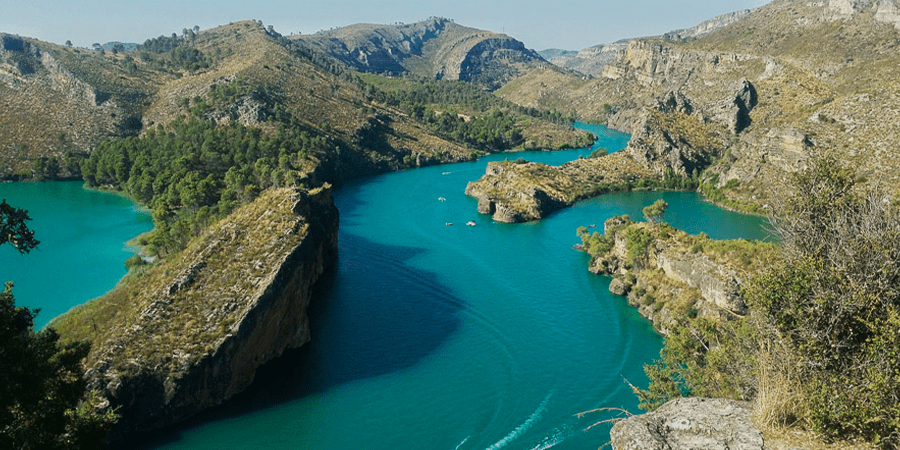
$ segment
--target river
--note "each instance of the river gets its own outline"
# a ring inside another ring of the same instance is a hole
[[[252,388],[224,406],[160,435],[147,448],[174,449],[226,449],[273,448],[322,449],[596,449],[608,440],[608,426],[584,429],[612,414],[596,413],[579,418],[577,413],[603,407],[622,408],[638,413],[637,402],[625,380],[646,387],[642,365],[657,357],[662,341],[647,322],[621,298],[608,293],[609,279],[587,273],[588,256],[573,249],[578,226],[601,223],[610,216],[625,213],[640,219],[642,208],[663,197],[671,206],[663,219],[694,234],[703,231],[715,238],[764,237],[760,219],[720,210],[692,192],[639,192],[608,195],[579,203],[535,224],[501,224],[476,213],[476,201],[462,194],[467,182],[483,176],[486,162],[510,157],[561,164],[600,146],[614,151],[625,146],[629,136],[599,127],[592,130],[602,138],[592,149],[490,156],[477,162],[414,169],[351,182],[335,194],[341,218],[338,266],[329,274],[311,308],[312,343],[263,368]]]
[[[476,201],[462,194],[467,182],[483,176],[486,162],[510,157],[560,164],[601,147],[614,151],[627,145],[628,135],[594,126],[600,140],[591,149],[490,156],[476,162],[421,168],[373,177],[347,184],[334,196],[341,214],[338,263],[320,284],[310,312],[313,342],[261,368],[254,385],[225,405],[140,441],[143,449],[240,449],[263,448],[320,449],[596,449],[608,440],[608,426],[588,427],[615,414],[601,412],[579,417],[578,413],[598,408],[620,408],[637,413],[637,402],[626,381],[645,387],[642,365],[657,357],[662,340],[624,299],[608,293],[609,279],[587,273],[588,256],[573,249],[578,226],[596,224],[599,230],[607,217],[625,213],[640,219],[641,209],[661,197],[671,204],[663,220],[692,233],[703,231],[715,238],[765,238],[761,219],[736,214],[711,206],[693,192],[637,192],[606,195],[576,204],[534,224],[501,224],[476,213]]]

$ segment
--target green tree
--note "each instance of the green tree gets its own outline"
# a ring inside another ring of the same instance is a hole
[[[643,208],[642,212],[649,222],[653,223],[657,223],[661,222],[661,218],[665,213],[668,207],[668,203],[661,199],[659,199],[651,205]]]
[[[7,244],[11,245],[22,254],[27,253],[39,244],[38,240],[34,238],[34,232],[28,229],[26,222],[31,220],[27,210],[11,207],[4,198],[0,204],[0,245]]]

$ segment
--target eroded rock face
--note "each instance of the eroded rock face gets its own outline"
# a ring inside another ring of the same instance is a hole
[[[263,193],[260,198],[225,219],[198,245],[189,249],[172,267],[187,267],[170,275],[165,265],[144,277],[170,279],[161,288],[149,293],[141,286],[135,290],[136,313],[121,314],[108,325],[112,330],[103,341],[94,343],[87,376],[91,389],[99,390],[122,417],[112,435],[113,439],[122,438],[130,432],[157,428],[183,420],[207,408],[220,404],[250,386],[258,367],[281,354],[284,350],[301,346],[311,339],[306,311],[312,296],[312,286],[337,256],[338,213],[331,197],[330,186],[306,192],[286,189]]]
[[[714,262],[704,255],[667,251],[659,254],[656,259],[658,268],[662,269],[667,276],[682,282],[692,287],[699,289],[704,299],[719,308],[737,314],[744,315],[747,311],[747,306],[740,294],[740,288],[742,281],[737,275],[734,270]]]
[[[612,449],[619,450],[761,450],[765,448],[762,433],[751,424],[751,403],[721,399],[693,398],[678,398],[667,403],[655,411],[646,414],[630,417],[615,424],[610,432]]]

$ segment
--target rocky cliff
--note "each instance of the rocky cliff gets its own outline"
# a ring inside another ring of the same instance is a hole
[[[554,54],[548,60],[559,67],[576,71],[583,74],[594,76],[601,76],[607,66],[615,63],[621,53],[626,50],[630,42],[639,40],[658,39],[680,42],[699,38],[738,21],[750,14],[751,10],[742,10],[716,17],[690,28],[671,31],[661,36],[649,37],[638,39],[628,39],[609,44],[602,44],[583,49],[577,52],[565,52],[561,54]]]
[[[502,34],[465,27],[445,18],[433,18],[412,24],[400,25],[384,25],[358,24],[294,38],[318,49],[359,71],[377,73],[386,72],[397,75],[406,72],[429,78],[466,81],[476,83],[492,90],[497,89],[510,80],[534,68],[550,66],[539,54],[526,48],[521,42]]]
[[[625,216],[608,219],[605,223],[603,236],[596,236],[593,241],[584,237],[585,244],[581,247],[592,255],[589,265],[590,272],[614,277],[610,285],[610,292],[627,297],[629,304],[638,308],[641,314],[651,320],[661,333],[665,335],[676,314],[686,314],[692,317],[707,317],[726,320],[747,314],[747,306],[743,300],[741,290],[745,279],[760,270],[775,254],[774,244],[742,240],[716,241],[704,236],[692,236],[663,224],[639,223]]]
[[[329,186],[308,191],[277,189],[264,192],[257,200],[235,211],[208,231],[179,256],[125,280],[120,287],[105,296],[76,309],[55,325],[65,337],[92,340],[92,349],[87,362],[89,387],[100,391],[122,417],[113,434],[114,438],[136,430],[147,430],[180,421],[204,409],[217,405],[249,386],[258,367],[281,354],[285,349],[298,347],[310,340],[306,309],[312,298],[312,285],[336,257],[338,213],[332,202]]]
[[[607,122],[611,127],[630,132],[647,148],[674,149],[678,140],[666,138],[702,123],[704,139],[712,145],[700,167],[708,170],[706,179],[730,201],[762,212],[785,178],[802,167],[812,153],[832,153],[849,166],[856,167],[859,176],[895,189],[900,188],[900,177],[893,169],[900,161],[895,144],[900,138],[900,118],[894,104],[900,92],[897,80],[897,1],[856,1],[842,0],[807,2],[777,0],[705,35],[682,43],[663,39],[632,40],[613,63],[606,64],[601,76],[589,80],[550,71],[532,71],[497,92],[506,98],[528,106],[576,109],[580,118]],[[656,133],[644,132],[648,116],[664,125]],[[753,88],[735,97],[745,80]],[[681,113],[692,117],[696,124],[677,119]],[[678,108],[656,108],[674,100]],[[681,107],[688,104],[694,111],[689,113]]]

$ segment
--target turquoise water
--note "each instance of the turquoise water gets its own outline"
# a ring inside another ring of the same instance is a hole
[[[625,213],[640,219],[642,208],[663,197],[671,206],[663,219],[693,233],[704,231],[715,238],[765,238],[761,219],[730,213],[707,204],[695,193],[678,192],[613,194],[582,202],[535,224],[500,224],[476,213],[476,201],[462,194],[467,182],[483,175],[486,161],[520,157],[557,165],[592,150],[491,156],[478,162],[430,167],[383,175],[351,183],[335,194],[341,217],[338,263],[321,284],[310,311],[313,342],[262,368],[254,385],[227,404],[142,442],[147,449],[240,449],[263,448],[316,449],[596,449],[608,441],[608,427],[584,428],[611,415],[597,412],[580,418],[577,413],[605,406],[638,412],[635,398],[625,381],[646,386],[642,365],[657,357],[662,340],[623,298],[608,293],[609,279],[587,273],[588,256],[573,249],[578,226],[601,223],[610,216]],[[625,146],[628,136],[603,129],[600,145],[613,151]]]
[[[9,245],[0,246],[0,282],[15,281],[14,294],[17,305],[42,309],[34,322],[38,328],[74,306],[101,295],[111,289],[126,272],[124,261],[134,253],[123,244],[134,237],[153,228],[150,214],[138,210],[129,200],[112,194],[83,190],[81,182],[47,182],[43,183],[0,183],[0,199],[4,198],[13,206],[26,209],[33,220],[27,224],[41,243],[37,248],[22,256]]]

